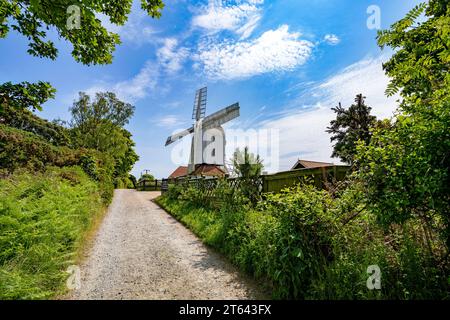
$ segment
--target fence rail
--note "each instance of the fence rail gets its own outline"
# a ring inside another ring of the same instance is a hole
[[[146,179],[139,181],[137,184],[137,190],[140,191],[160,191],[163,183],[163,180],[147,180]]]
[[[331,166],[327,167],[308,169],[300,169],[282,172],[274,174],[263,175],[251,182],[259,193],[265,193],[270,192],[277,193],[286,188],[291,187],[306,179],[313,183],[317,188],[324,189],[331,183],[344,180],[346,175],[350,168],[349,166]],[[218,182],[218,178],[206,177],[184,177],[175,179],[162,179],[163,188],[160,190],[163,192],[167,191],[170,184],[183,184],[187,183],[195,187],[200,188],[208,195],[212,195],[215,188]],[[241,178],[228,178],[227,180],[230,186],[234,189],[239,189],[242,182]]]

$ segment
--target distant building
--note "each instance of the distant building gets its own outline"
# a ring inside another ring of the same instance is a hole
[[[302,169],[308,169],[317,168],[334,166],[334,164],[332,163],[321,162],[315,161],[301,160],[299,159],[292,168],[291,170]]]
[[[221,166],[212,164],[196,164],[195,169],[189,176],[194,176],[201,177],[199,176],[212,177],[224,177],[227,173]],[[188,166],[179,166],[167,179],[174,179],[182,177],[188,176]]]
[[[190,174],[193,176],[207,176],[218,177],[222,177],[226,176],[226,173],[224,169],[222,169],[222,166],[211,164],[200,164],[196,165],[195,170]]]
[[[186,176],[188,172],[188,167],[186,166],[180,166],[167,178],[172,179],[173,179],[181,177]]]

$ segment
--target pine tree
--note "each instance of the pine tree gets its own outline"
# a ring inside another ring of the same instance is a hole
[[[332,157],[339,157],[344,163],[353,164],[353,160],[356,153],[357,142],[362,141],[366,144],[370,142],[371,136],[371,127],[375,125],[377,117],[370,115],[371,107],[366,105],[362,94],[358,94],[355,99],[355,104],[351,105],[348,110],[342,107],[341,103],[336,107],[331,109],[337,114],[335,120],[330,121],[330,127],[326,128],[328,133],[332,134],[331,142],[336,142],[333,150]]]

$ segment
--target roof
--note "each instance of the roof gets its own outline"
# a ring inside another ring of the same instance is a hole
[[[225,175],[225,171],[218,166],[217,165],[209,164],[200,164],[202,165],[198,165],[192,175],[203,176],[219,176],[223,177]]]
[[[180,166],[173,172],[172,173],[169,177],[169,179],[172,179],[180,177],[185,176],[188,174],[188,167],[186,166]]]
[[[334,164],[332,163],[321,162],[315,161],[303,160],[299,159],[292,168],[292,170],[297,169],[317,168],[324,167],[334,166]]]

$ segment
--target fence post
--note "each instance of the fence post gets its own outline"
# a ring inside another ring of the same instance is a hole
[[[262,192],[265,193],[269,192],[268,189],[268,180],[267,180],[265,175],[262,175],[262,183],[263,187],[262,190],[263,188]]]

